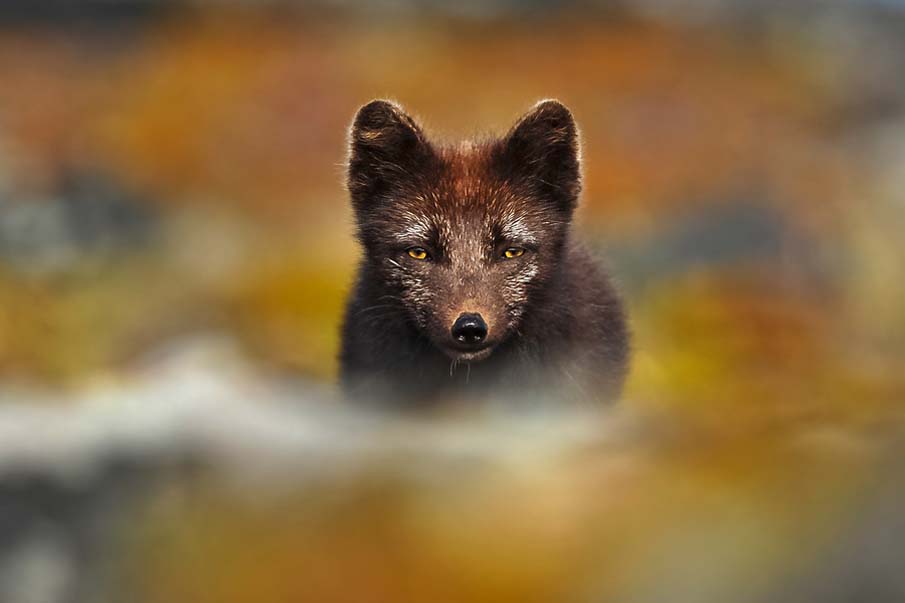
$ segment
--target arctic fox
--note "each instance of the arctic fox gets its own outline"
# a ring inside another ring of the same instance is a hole
[[[569,109],[553,99],[537,103],[504,137],[447,146],[429,141],[419,124],[396,103],[377,99],[360,108],[351,127],[347,181],[363,255],[346,311],[342,333],[341,382],[348,394],[414,405],[472,395],[612,401],[619,397],[627,369],[629,336],[621,299],[605,272],[574,239],[570,228],[581,188],[578,130]]]

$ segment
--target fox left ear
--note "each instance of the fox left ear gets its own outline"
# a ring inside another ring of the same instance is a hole
[[[570,211],[576,206],[581,187],[578,129],[571,113],[563,104],[555,100],[545,100],[538,103],[516,123],[503,140],[500,157],[501,168],[511,179],[528,182],[542,197],[553,202],[563,210]]]
[[[384,100],[374,100],[360,108],[354,120],[350,134],[350,151],[347,178],[353,204],[358,211],[366,208],[390,188],[408,180],[412,175],[423,171],[433,156],[432,148],[418,124],[396,103]]]

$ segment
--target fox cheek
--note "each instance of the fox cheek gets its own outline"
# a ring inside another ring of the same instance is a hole
[[[531,289],[536,285],[539,269],[536,264],[530,264],[523,269],[507,278],[503,288],[505,305],[510,324],[510,328],[514,327],[523,316],[528,303]]]
[[[399,281],[401,290],[400,297],[415,323],[422,329],[427,329],[431,322],[433,313],[434,297],[428,284],[416,275],[403,274]]]

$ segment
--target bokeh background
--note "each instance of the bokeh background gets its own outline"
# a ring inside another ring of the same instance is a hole
[[[490,1],[122,1],[6,0],[0,7],[0,601],[902,601],[905,530],[900,456],[905,381],[905,4],[896,0],[761,1],[750,0]],[[422,119],[431,135],[453,139],[503,131],[538,99],[556,97],[572,108],[582,130],[585,187],[577,232],[606,259],[625,294],[636,341],[626,400],[614,410],[586,412],[469,409],[449,417],[389,417],[347,408],[336,396],[338,325],[358,254],[342,180],[346,130],[358,106],[377,96],[396,99]]]

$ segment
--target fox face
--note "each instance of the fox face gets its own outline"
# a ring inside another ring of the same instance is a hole
[[[556,101],[542,101],[518,121],[504,137],[452,146],[430,142],[417,122],[394,103],[375,100],[360,109],[351,128],[348,185],[368,271],[379,276],[386,292],[374,310],[379,315],[381,307],[399,309],[427,340],[451,359],[472,362],[487,358],[515,334],[556,275],[580,189],[578,130],[568,109]]]

